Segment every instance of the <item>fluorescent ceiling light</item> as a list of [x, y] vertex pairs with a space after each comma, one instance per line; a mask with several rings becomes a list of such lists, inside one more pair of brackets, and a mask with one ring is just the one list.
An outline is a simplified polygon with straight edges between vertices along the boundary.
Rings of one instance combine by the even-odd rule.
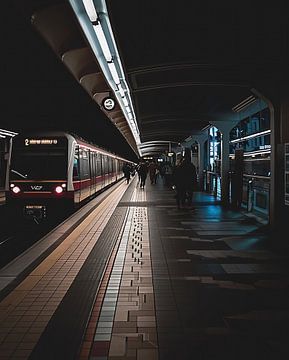
[[83, 3], [86, 11], [89, 17], [91, 22], [93, 22], [97, 21], [98, 15], [97, 17], [97, 13], [95, 9], [94, 4], [92, 0], [83, 0]]
[[257, 151], [247, 152], [242, 155], [246, 157], [250, 156], [255, 155], [270, 154], [271, 152], [270, 150], [266, 150], [264, 151]]
[[107, 62], [111, 62], [112, 61], [112, 57], [107, 41], [102, 28], [102, 27], [99, 20], [98, 23], [93, 25], [93, 27], [99, 42], [104, 56]]
[[124, 107], [128, 107], [129, 104], [127, 98], [125, 97], [122, 98], [123, 104], [126, 106]]
[[[93, 52], [97, 59], [108, 84], [112, 90], [117, 99], [132, 133], [138, 146], [140, 142], [138, 126], [135, 119], [135, 116], [129, 89], [126, 83], [125, 75], [122, 66], [121, 61], [110, 24], [107, 10], [105, 0], [69, 0], [90, 45]], [[129, 110], [132, 114], [128, 115], [126, 105], [131, 106]], [[131, 125], [130, 119], [134, 120], [134, 126]]]
[[232, 108], [233, 111], [235, 112], [239, 112], [251, 104], [256, 101], [256, 100], [255, 96], [252, 95], [250, 96]]
[[121, 97], [125, 97], [125, 93], [121, 85], [119, 85], [118, 88], [119, 93]]
[[108, 62], [108, 66], [113, 79], [116, 85], [119, 85], [120, 83], [120, 79], [116, 69], [115, 65], [112, 60], [111, 62]]
[[6, 136], [14, 136], [18, 134], [15, 132], [10, 131], [2, 129], [0, 129], [0, 134]]
[[[271, 154], [271, 150], [270, 149], [268, 150], [259, 150], [255, 151], [245, 152], [243, 154], [244, 157], [248, 157], [253, 156], [267, 154]], [[230, 154], [229, 157], [234, 158], [235, 158], [235, 154]], [[258, 161], [262, 159], [257, 159]]]
[[125, 106], [127, 113], [131, 113], [131, 110], [129, 106]]
[[257, 137], [262, 136], [268, 134], [272, 133], [271, 132], [271, 130], [267, 130], [257, 133], [246, 136], [236, 139], [230, 141], [230, 143], [234, 143], [244, 141], [248, 139]]
[[133, 118], [133, 117], [132, 113], [128, 113], [128, 116], [131, 121]]

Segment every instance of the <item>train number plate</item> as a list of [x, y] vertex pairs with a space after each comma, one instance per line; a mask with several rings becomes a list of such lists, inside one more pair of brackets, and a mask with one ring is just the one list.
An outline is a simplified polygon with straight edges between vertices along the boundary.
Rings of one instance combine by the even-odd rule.
[[25, 217], [29, 218], [33, 218], [42, 219], [46, 217], [46, 207], [42, 205], [25, 205], [24, 209], [24, 213]]

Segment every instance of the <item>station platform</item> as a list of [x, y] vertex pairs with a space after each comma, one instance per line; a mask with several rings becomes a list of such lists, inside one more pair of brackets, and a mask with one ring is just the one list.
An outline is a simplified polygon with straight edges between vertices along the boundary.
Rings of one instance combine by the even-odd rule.
[[194, 359], [198, 360], [227, 359], [289, 359], [289, 256], [287, 252], [278, 252], [264, 231], [263, 225], [245, 213], [225, 209], [210, 195], [203, 193], [194, 193], [194, 209], [177, 209], [174, 192], [159, 179], [157, 184], [151, 185], [148, 180], [145, 189], [139, 189], [136, 176], [128, 186], [123, 180], [92, 201], [19, 257], [0, 270], [0, 359], [60, 360], [103, 360], [108, 359], [147, 360]]

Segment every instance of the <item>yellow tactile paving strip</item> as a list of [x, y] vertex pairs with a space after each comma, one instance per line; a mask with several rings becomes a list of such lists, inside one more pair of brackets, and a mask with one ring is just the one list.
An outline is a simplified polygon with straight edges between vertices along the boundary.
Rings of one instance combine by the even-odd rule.
[[127, 188], [126, 184], [121, 184], [118, 188], [103, 201], [37, 268], [36, 268], [7, 296], [0, 302], [0, 359], [27, 359], [35, 346], [41, 335], [75, 278], [98, 239], [120, 200]]
[[[117, 245], [103, 280], [88, 327], [80, 358], [82, 360], [88, 359], [92, 360], [115, 359], [149, 359], [154, 360], [158, 359], [158, 348], [155, 311], [150, 252], [147, 212], [146, 207], [137, 207], [131, 206], [128, 210], [125, 226], [120, 241]], [[135, 189], [130, 202], [147, 201], [144, 190]]]

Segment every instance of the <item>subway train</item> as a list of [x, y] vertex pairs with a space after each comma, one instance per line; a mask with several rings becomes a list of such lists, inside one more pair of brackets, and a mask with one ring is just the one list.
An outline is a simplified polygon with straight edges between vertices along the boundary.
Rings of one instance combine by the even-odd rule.
[[7, 184], [7, 195], [9, 206], [26, 218], [43, 219], [62, 211], [66, 210], [70, 211], [77, 208], [107, 187], [123, 178], [122, 165], [126, 162], [131, 162], [96, 146], [91, 144], [77, 136], [64, 132], [43, 132], [39, 133], [33, 133], [19, 134], [13, 138], [10, 154], [10, 163], [9, 180]]

